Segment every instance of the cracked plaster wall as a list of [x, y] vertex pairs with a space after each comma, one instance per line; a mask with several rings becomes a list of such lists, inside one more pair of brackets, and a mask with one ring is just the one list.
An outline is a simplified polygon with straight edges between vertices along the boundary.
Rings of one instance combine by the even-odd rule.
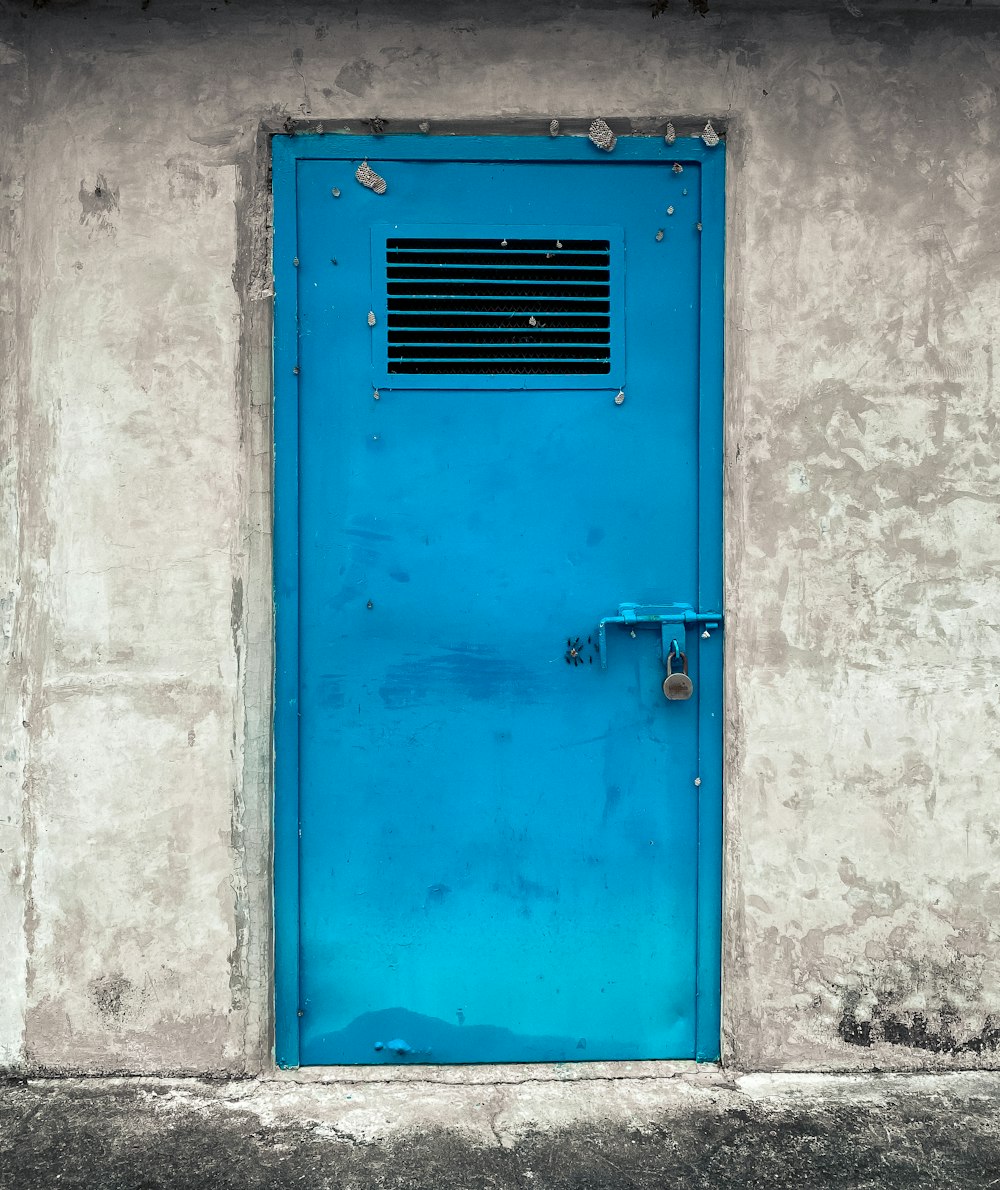
[[151, 3], [5, 5], [0, 16], [0, 482], [4, 682], [0, 782], [0, 1066], [55, 1071], [244, 1072], [268, 1060], [269, 453], [267, 227], [261, 123], [286, 119], [719, 115], [730, 130], [726, 545], [728, 610], [725, 1052], [748, 1068], [1000, 1065], [1000, 874], [997, 575], [1000, 558], [1000, 447], [994, 370], [1000, 297], [1000, 11], [993, 7], [813, 4], [808, 14], [721, 0], [701, 19], [679, 3], [653, 23], [644, 4], [204, 5]]

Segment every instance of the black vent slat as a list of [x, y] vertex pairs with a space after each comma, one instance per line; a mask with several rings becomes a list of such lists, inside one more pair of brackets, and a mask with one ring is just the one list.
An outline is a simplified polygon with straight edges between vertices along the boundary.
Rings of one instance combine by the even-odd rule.
[[557, 375], [598, 375], [610, 373], [612, 284], [610, 242], [605, 240], [393, 238], [386, 241], [387, 371], [394, 374]]
[[[502, 294], [491, 297], [475, 297], [442, 299], [440, 306], [442, 310], [453, 313], [471, 313], [509, 310], [513, 307], [525, 307], [531, 314], [537, 310], [547, 310], [554, 314], [562, 312], [571, 313], [578, 310], [582, 313], [597, 312], [609, 312], [610, 306], [607, 300], [571, 297], [531, 298], [524, 297], [501, 300]], [[389, 298], [390, 311], [428, 310], [428, 305], [425, 297], [399, 297]], [[440, 308], [435, 304], [434, 309]]]
[[487, 331], [488, 340], [481, 331], [432, 331], [425, 329], [402, 331], [390, 329], [388, 338], [390, 347], [394, 344], [452, 344], [494, 342], [503, 342], [527, 344], [548, 343], [554, 345], [568, 346], [576, 344], [610, 343], [610, 331], [572, 333], [559, 330], [534, 330], [529, 334], [508, 329]]
[[527, 364], [537, 359], [547, 362], [563, 359], [608, 360], [608, 348], [561, 348], [548, 345], [534, 350], [518, 345], [502, 345], [484, 345], [473, 348], [468, 345], [449, 347], [430, 347], [422, 345], [416, 350], [405, 344], [389, 351], [390, 358], [408, 359], [412, 362], [433, 360], [488, 359], [516, 360]]
[[[425, 328], [457, 331], [466, 328], [477, 328], [503, 330], [516, 329], [529, 326], [529, 315], [522, 312], [499, 312], [459, 313], [450, 311], [439, 314], [426, 314], [391, 311], [388, 318], [389, 331]], [[606, 330], [610, 327], [610, 317], [605, 314], [546, 314], [543, 321], [536, 318], [538, 327], [547, 329], [560, 328], [568, 330], [592, 328]]]
[[608, 240], [511, 239], [457, 238], [388, 238], [386, 242], [387, 252], [393, 250], [403, 250], [407, 251], [424, 250], [442, 253], [450, 251], [477, 251], [481, 252], [520, 251], [544, 252], [553, 251], [579, 252], [583, 251], [609, 254], [610, 246]]
[[504, 283], [512, 281], [519, 281], [552, 285], [581, 285], [594, 283], [608, 286], [608, 270], [585, 268], [569, 269], [543, 268], [490, 268], [486, 266], [469, 267], [456, 265], [452, 266], [441, 265], [436, 267], [426, 266], [417, 267], [405, 266], [387, 268], [387, 276], [392, 281], [419, 281], [433, 284], [443, 281], [477, 282], [482, 283]]
[[601, 375], [609, 373], [608, 362], [578, 362], [570, 370], [564, 361], [554, 362], [535, 362], [519, 365], [507, 365], [494, 361], [479, 363], [467, 361], [456, 362], [442, 361], [430, 367], [423, 361], [392, 361], [389, 371], [396, 374], [422, 374], [426, 373], [504, 375], [560, 375], [568, 373], [582, 375]]
[[572, 297], [597, 299], [609, 297], [609, 285], [571, 285], [557, 282], [546, 284], [504, 280], [499, 281], [478, 279], [467, 282], [423, 279], [416, 283], [389, 282], [387, 287], [390, 299], [395, 296], [425, 298], [465, 296], [494, 297], [500, 293], [516, 298], [527, 297], [555, 298]]
[[427, 252], [387, 253], [387, 265], [391, 268], [446, 268], [463, 267], [467, 268], [499, 266], [505, 268], [538, 268], [551, 267], [554, 260], [562, 270], [605, 267], [609, 259], [607, 254], [591, 254], [559, 253], [551, 251], [534, 253], [480, 253], [468, 251], [435, 253]]

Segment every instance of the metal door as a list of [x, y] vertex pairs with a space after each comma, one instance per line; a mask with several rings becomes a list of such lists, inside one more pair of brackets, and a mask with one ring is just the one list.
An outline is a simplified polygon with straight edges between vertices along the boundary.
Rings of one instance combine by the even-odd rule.
[[[720, 508], [722, 147], [626, 137], [608, 154], [578, 138], [300, 136], [275, 139], [276, 419], [276, 917], [277, 1059], [282, 1065], [715, 1057], [718, 1052], [721, 674]], [[667, 702], [661, 683], [685, 653], [694, 696]]]

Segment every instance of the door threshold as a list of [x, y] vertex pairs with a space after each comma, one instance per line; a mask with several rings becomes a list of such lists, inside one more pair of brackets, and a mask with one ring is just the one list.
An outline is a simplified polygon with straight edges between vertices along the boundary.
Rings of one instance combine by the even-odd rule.
[[286, 1069], [275, 1068], [263, 1076], [268, 1081], [304, 1084], [414, 1082], [460, 1085], [488, 1085], [539, 1082], [558, 1082], [661, 1079], [679, 1079], [716, 1082], [725, 1077], [720, 1063], [678, 1059], [671, 1060], [445, 1065], [412, 1064], [363, 1066], [359, 1065], [308, 1066]]

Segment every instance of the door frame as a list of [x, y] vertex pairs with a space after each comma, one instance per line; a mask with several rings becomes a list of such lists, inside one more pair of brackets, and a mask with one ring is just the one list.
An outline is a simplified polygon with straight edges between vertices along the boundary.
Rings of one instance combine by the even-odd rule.
[[[573, 162], [613, 169], [616, 162], [698, 163], [702, 176], [699, 298], [698, 531], [698, 596], [701, 609], [723, 607], [723, 499], [725, 143], [709, 148], [698, 137], [681, 137], [668, 146], [661, 134], [620, 136], [611, 154], [595, 148], [583, 135], [552, 136], [546, 131], [517, 135], [517, 128], [504, 128], [502, 135], [364, 135], [352, 133], [291, 133], [272, 137], [274, 328], [273, 357], [274, 492], [273, 535], [275, 659], [272, 741], [274, 802], [273, 873], [275, 1061], [281, 1069], [299, 1066], [299, 960], [298, 605], [298, 504], [297, 229], [296, 178], [299, 161], [336, 159]], [[696, 1055], [698, 1061], [717, 1061], [720, 1055], [721, 1008], [723, 745], [723, 667], [699, 703], [698, 729], [699, 785], [697, 880]]]

